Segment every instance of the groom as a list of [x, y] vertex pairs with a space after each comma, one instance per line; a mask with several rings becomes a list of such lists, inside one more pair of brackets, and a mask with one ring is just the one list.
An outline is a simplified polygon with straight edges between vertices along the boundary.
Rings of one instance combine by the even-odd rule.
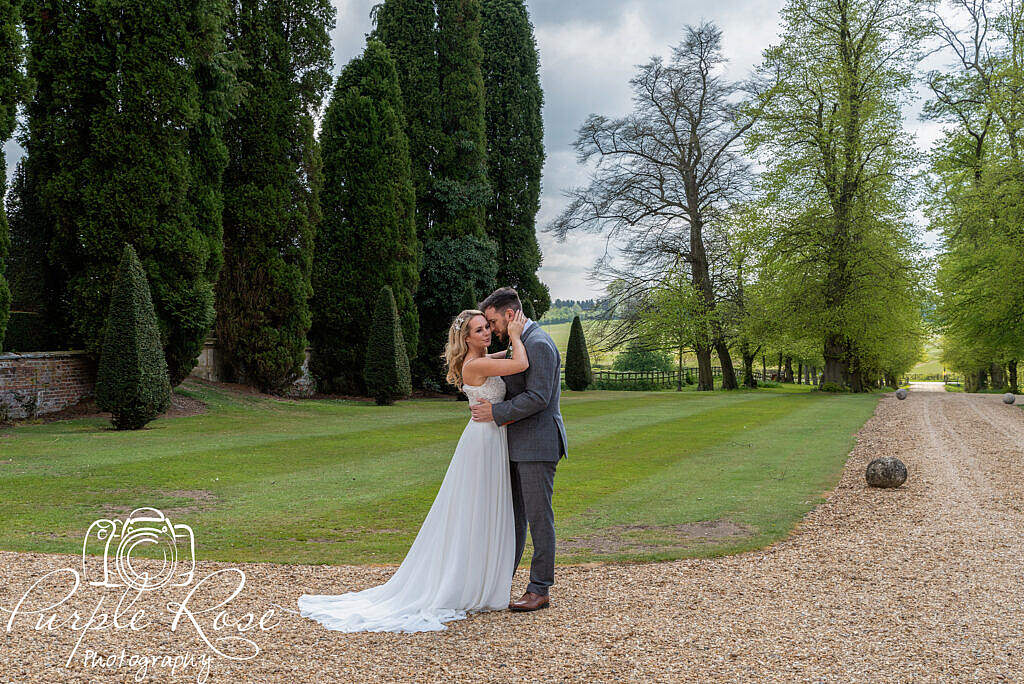
[[[560, 356], [551, 337], [532, 320], [528, 320], [521, 337], [529, 359], [529, 368], [524, 372], [505, 377], [506, 391], [505, 400], [493, 405], [485, 401], [471, 407], [474, 421], [508, 425], [507, 432], [516, 541], [516, 568], [523, 556], [528, 524], [534, 548], [529, 584], [522, 598], [509, 604], [511, 611], [523, 612], [546, 608], [549, 604], [549, 588], [554, 582], [555, 537], [552, 504], [553, 480], [557, 464], [562, 456], [567, 455], [565, 430], [560, 412]], [[508, 324], [522, 307], [517, 291], [511, 288], [500, 288], [490, 295], [479, 305], [494, 332], [506, 340]]]

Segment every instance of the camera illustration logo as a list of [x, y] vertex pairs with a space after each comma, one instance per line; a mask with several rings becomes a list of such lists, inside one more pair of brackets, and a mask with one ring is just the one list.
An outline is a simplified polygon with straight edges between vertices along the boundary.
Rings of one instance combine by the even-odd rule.
[[[92, 523], [83, 542], [82, 561], [83, 576], [92, 586], [115, 587], [128, 587], [140, 591], [151, 591], [164, 586], [187, 586], [193, 581], [195, 569], [194, 534], [188, 525], [171, 523], [161, 510], [153, 508], [140, 508], [131, 512], [125, 520], [98, 519]], [[138, 556], [132, 557], [136, 550], [149, 550], [154, 548], [162, 550], [162, 559]], [[101, 555], [103, 564], [96, 558]]]

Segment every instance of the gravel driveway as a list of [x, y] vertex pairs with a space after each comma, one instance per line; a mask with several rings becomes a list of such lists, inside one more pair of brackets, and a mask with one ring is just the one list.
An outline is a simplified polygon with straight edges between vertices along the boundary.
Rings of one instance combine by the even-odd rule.
[[[498, 680], [661, 681], [1015, 681], [1024, 677], [1024, 629], [1022, 625], [1024, 544], [1024, 410], [1002, 404], [998, 395], [968, 395], [914, 391], [905, 402], [886, 396], [860, 434], [837, 489], [784, 540], [765, 550], [722, 558], [639, 565], [600, 565], [559, 567], [551, 609], [531, 614], [490, 613], [452, 624], [447, 632], [407, 635], [334, 633], [295, 615], [273, 616], [277, 626], [263, 632], [233, 632], [252, 640], [261, 651], [249, 661], [213, 660], [208, 680], [217, 682], [468, 681]], [[142, 665], [128, 666], [131, 655], [164, 655], [200, 658], [212, 653], [187, 619], [172, 634], [167, 601], [184, 601], [185, 591], [165, 589], [147, 593], [120, 618], [122, 628], [140, 607], [151, 624], [142, 629], [100, 630], [86, 633], [66, 670], [64, 666], [81, 633], [68, 625], [35, 631], [35, 615], [17, 617], [9, 633], [0, 635], [0, 681], [133, 681]], [[232, 566], [245, 571], [245, 588], [224, 608], [235, 618], [248, 610], [260, 615], [275, 602], [291, 609], [301, 593], [330, 593], [366, 587], [384, 581], [394, 569], [199, 562], [198, 577]], [[10, 609], [31, 583], [50, 569], [76, 566], [77, 557], [0, 552], [0, 606]], [[906, 462], [910, 475], [904, 487], [888, 491], [867, 489], [862, 475], [870, 458], [893, 453]], [[87, 619], [102, 598], [98, 614], [114, 611], [118, 590], [83, 587], [55, 611], [57, 625], [76, 609]], [[157, 661], [147, 667], [145, 681], [202, 681], [199, 668]], [[213, 612], [198, 615], [196, 620], [214, 646], [243, 655], [254, 652], [245, 642], [214, 641], [230, 632], [213, 628]], [[67, 572], [33, 594], [54, 603], [69, 590]], [[198, 609], [215, 604], [212, 580], [203, 583], [187, 604]], [[105, 668], [86, 660], [89, 649], [107, 657], [125, 652], [125, 658]], [[238, 576], [225, 572], [219, 596], [227, 597]], [[514, 586], [518, 593], [527, 580], [520, 570]]]

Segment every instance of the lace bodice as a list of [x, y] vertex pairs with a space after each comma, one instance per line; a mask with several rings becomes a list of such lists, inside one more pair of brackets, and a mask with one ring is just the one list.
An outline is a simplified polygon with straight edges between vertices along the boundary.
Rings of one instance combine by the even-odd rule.
[[505, 383], [497, 376], [492, 376], [487, 378], [483, 384], [478, 386], [464, 384], [463, 389], [472, 404], [485, 400], [493, 404], [502, 401], [505, 395]]

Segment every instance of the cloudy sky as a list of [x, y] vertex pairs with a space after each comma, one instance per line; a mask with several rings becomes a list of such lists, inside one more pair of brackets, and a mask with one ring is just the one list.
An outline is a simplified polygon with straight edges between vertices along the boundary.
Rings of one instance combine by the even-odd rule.
[[[571, 146], [576, 130], [590, 112], [619, 117], [630, 111], [631, 95], [628, 82], [638, 66], [657, 53], [667, 57], [671, 46], [679, 42], [684, 25], [698, 23], [703, 19], [714, 21], [722, 28], [731, 77], [742, 78], [761, 60], [761, 51], [776, 41], [779, 28], [778, 14], [785, 0], [721, 0], [711, 4], [690, 0], [527, 0], [540, 53], [541, 81], [545, 94], [544, 117], [546, 154], [538, 228], [542, 229], [565, 207], [564, 189], [587, 183], [586, 171], [578, 165]], [[540, 231], [544, 260], [540, 276], [550, 287], [553, 298], [587, 298], [601, 295], [599, 289], [587, 280], [587, 272], [604, 249], [604, 241], [599, 237], [581, 235], [561, 244]], [[362, 52], [366, 33], [371, 29], [370, 8], [380, 0], [333, 0], [338, 10], [337, 26], [332, 33], [336, 75], [349, 59]], [[935, 126], [918, 123], [916, 107], [907, 112], [907, 127], [917, 135], [919, 145], [926, 145], [936, 136]], [[7, 146], [9, 174], [21, 150], [13, 142]]]

